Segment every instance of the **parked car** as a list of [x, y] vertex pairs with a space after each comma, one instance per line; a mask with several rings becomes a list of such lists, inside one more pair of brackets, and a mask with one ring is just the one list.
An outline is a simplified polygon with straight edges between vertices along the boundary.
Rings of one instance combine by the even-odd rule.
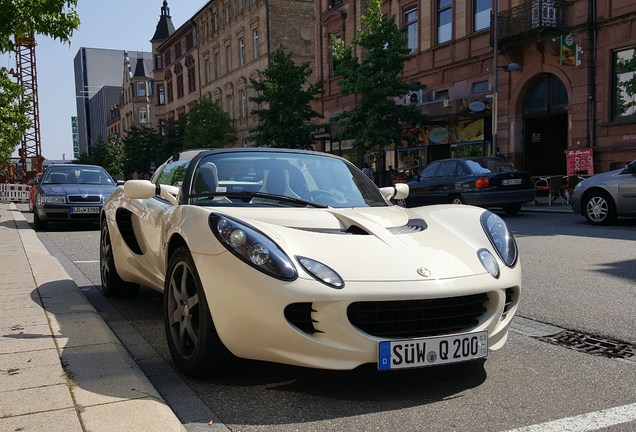
[[192, 376], [220, 373], [236, 357], [327, 369], [350, 369], [373, 362], [381, 371], [480, 360], [504, 345], [520, 296], [521, 271], [516, 242], [502, 219], [492, 212], [472, 206], [433, 206], [408, 209], [393, 205], [390, 200], [405, 198], [409, 189], [403, 184], [380, 189], [361, 171], [343, 158], [323, 153], [284, 149], [231, 148], [185, 151], [175, 155], [157, 169], [150, 180], [129, 180], [112, 194], [101, 214], [100, 259], [102, 291], [109, 296], [133, 295], [141, 285], [164, 293], [163, 313], [168, 346], [178, 370]]
[[99, 222], [99, 214], [104, 203], [114, 190], [117, 183], [102, 166], [71, 164], [61, 164], [59, 165], [51, 165], [45, 170], [41, 180], [37, 183], [34, 194], [34, 224], [37, 229], [45, 229], [49, 222], [61, 223], [82, 222]]
[[606, 225], [615, 222], [618, 217], [636, 217], [636, 160], [628, 164], [623, 168], [585, 178], [570, 191], [570, 203], [574, 212], [585, 216], [588, 222], [594, 225]]
[[514, 166], [499, 158], [493, 157], [465, 157], [439, 160], [432, 162], [423, 168], [420, 174], [407, 183], [410, 190], [408, 198], [396, 203], [406, 207], [445, 203], [460, 204], [468, 204], [482, 207], [501, 208], [508, 214], [514, 214], [520, 211], [524, 203], [534, 201], [535, 195], [535, 190], [531, 180], [531, 173], [517, 170]]
[[29, 189], [29, 207], [28, 211], [30, 212], [34, 212], [35, 200], [35, 193], [37, 185], [42, 176], [43, 172], [38, 172], [35, 177], [31, 179], [28, 181]]

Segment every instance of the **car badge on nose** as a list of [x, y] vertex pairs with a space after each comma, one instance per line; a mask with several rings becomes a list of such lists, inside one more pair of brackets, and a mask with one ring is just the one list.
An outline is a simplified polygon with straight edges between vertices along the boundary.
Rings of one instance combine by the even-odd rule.
[[431, 272], [428, 268], [420, 267], [417, 269], [417, 273], [422, 276], [425, 277], [429, 277], [431, 276]]
[[83, 194], [81, 195], [83, 199], [86, 199], [88, 195], [87, 194]]

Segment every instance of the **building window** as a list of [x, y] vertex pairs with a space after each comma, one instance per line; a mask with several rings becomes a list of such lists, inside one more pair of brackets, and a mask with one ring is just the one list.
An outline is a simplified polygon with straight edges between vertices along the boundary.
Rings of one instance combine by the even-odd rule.
[[246, 118], [247, 116], [247, 99], [246, 95], [245, 90], [239, 90], [240, 111], [239, 114], [240, 118]]
[[226, 64], [226, 68], [225, 72], [229, 73], [231, 70], [231, 47], [230, 45], [226, 45], [225, 50]]
[[452, 36], [452, 0], [437, 0], [437, 41], [439, 44], [447, 42], [451, 40]]
[[216, 79], [220, 77], [221, 73], [221, 61], [219, 52], [215, 52], [214, 55], [214, 78]]
[[146, 86], [145, 82], [138, 82], [137, 85], [137, 96], [140, 97], [145, 97], [146, 95]]
[[473, 21], [474, 31], [477, 32], [489, 28], [490, 26], [491, 2], [493, 0], [473, 0], [473, 15], [474, 23]]
[[204, 81], [206, 84], [210, 82], [211, 78], [211, 70], [210, 61], [208, 57], [204, 57]]
[[613, 102], [613, 108], [612, 117], [614, 121], [636, 120], [636, 48], [631, 48], [613, 52], [613, 82], [612, 86]]
[[140, 124], [144, 124], [148, 123], [148, 114], [146, 108], [147, 107], [140, 107], [138, 113], [139, 122]]
[[[330, 49], [329, 51], [330, 61], [330, 65], [331, 71], [330, 69], [331, 76], [335, 76], [338, 64], [338, 63]], [[342, 39], [341, 36], [337, 35], [330, 35], [329, 38], [330, 42], [333, 38], [340, 40]]]
[[227, 112], [230, 118], [230, 119], [234, 119], [233, 106], [233, 99], [231, 94], [228, 94], [226, 97], [226, 106]]
[[165, 103], [165, 89], [164, 84], [158, 84], [157, 87], [157, 104], [160, 105], [164, 105]]
[[254, 29], [253, 32], [253, 47], [254, 57], [255, 59], [259, 57], [260, 56], [259, 43], [259, 34], [258, 29]]
[[172, 78], [172, 74], [166, 76], [166, 80], [165, 83], [166, 87], [167, 103], [172, 103], [174, 100], [173, 83]]
[[219, 26], [218, 16], [218, 12], [216, 11], [214, 11], [213, 14], [213, 30], [216, 31], [218, 30]]
[[162, 70], [163, 68], [163, 63], [161, 55], [155, 55], [154, 57], [155, 65], [155, 69], [158, 70]]
[[406, 31], [407, 42], [407, 46], [411, 54], [418, 51], [418, 18], [417, 9], [418, 8], [414, 7], [409, 9], [404, 12], [404, 23]]
[[177, 95], [177, 99], [182, 98], [184, 95], [184, 84], [183, 69], [181, 65], [182, 64], [177, 64], [176, 68], [175, 66], [176, 83], [177, 91], [176, 89]]
[[239, 40], [239, 65], [241, 66], [245, 64], [245, 45], [244, 40], [245, 39], [241, 38]]
[[186, 59], [185, 63], [187, 70], [187, 76], [188, 82], [187, 84], [189, 93], [193, 93], [196, 89], [196, 84], [195, 63], [194, 59], [190, 54]]
[[444, 100], [449, 99], [449, 91], [447, 90], [438, 90], [440, 91], [435, 91], [434, 96], [434, 100]]
[[485, 81], [481, 81], [473, 83], [472, 86], [471, 92], [474, 94], [478, 94], [485, 93], [489, 91], [489, 84], [488, 80], [483, 80]]

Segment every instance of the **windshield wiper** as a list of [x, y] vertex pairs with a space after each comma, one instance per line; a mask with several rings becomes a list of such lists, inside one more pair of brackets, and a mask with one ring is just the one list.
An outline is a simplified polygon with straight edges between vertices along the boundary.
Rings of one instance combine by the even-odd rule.
[[192, 194], [188, 195], [188, 198], [198, 198], [225, 197], [248, 198], [261, 198], [288, 203], [317, 208], [328, 208], [329, 206], [301, 199], [282, 195], [278, 195], [261, 192], [251, 192], [243, 191], [241, 192], [218, 192], [214, 193]]

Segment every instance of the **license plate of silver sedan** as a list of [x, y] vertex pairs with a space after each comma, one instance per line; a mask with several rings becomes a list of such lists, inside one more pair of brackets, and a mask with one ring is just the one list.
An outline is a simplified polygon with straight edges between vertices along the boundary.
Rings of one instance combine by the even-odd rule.
[[382, 371], [389, 370], [412, 368], [460, 362], [488, 357], [488, 338], [487, 331], [444, 336], [392, 341], [379, 341], [378, 352], [379, 357], [378, 364], [378, 369]]

